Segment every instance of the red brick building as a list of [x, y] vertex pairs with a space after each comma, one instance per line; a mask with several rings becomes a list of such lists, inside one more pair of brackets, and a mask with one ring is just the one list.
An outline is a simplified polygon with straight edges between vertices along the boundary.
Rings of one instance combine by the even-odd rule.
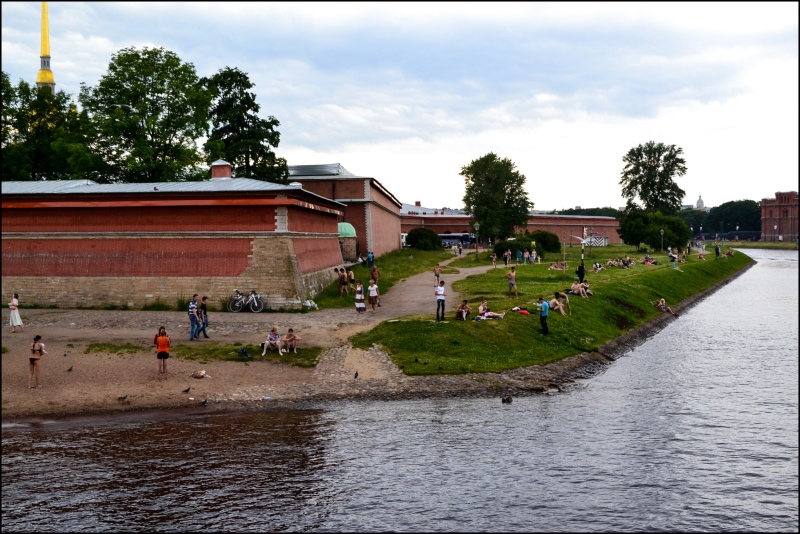
[[[549, 231], [557, 235], [561, 241], [566, 243], [579, 241], [569, 236], [581, 236], [585, 226], [588, 234], [593, 228], [593, 235], [608, 237], [609, 244], [623, 243], [617, 231], [619, 227], [618, 221], [614, 217], [539, 214], [531, 214], [526, 229], [531, 232], [539, 230]], [[418, 202], [413, 206], [404, 203], [401, 215], [403, 233], [408, 233], [412, 228], [425, 227], [433, 229], [437, 234], [452, 233], [467, 233], [472, 231], [470, 224], [472, 218], [468, 215], [460, 214], [455, 210], [422, 208]]]
[[781, 241], [791, 242], [798, 239], [798, 194], [795, 190], [788, 192], [777, 192], [774, 198], [765, 198], [761, 201], [762, 241]]
[[335, 278], [332, 269], [343, 264], [338, 237], [338, 222], [346, 206], [300, 188], [241, 178], [196, 182], [100, 185], [86, 180], [43, 182], [3, 182], [2, 187], [2, 292], [6, 298], [16, 291], [28, 302], [65, 307], [119, 305], [138, 307], [158, 299], [173, 305], [178, 297], [190, 298], [193, 293], [208, 295], [214, 305], [229, 297], [235, 287], [245, 292], [255, 288], [264, 296], [268, 307], [299, 306], [303, 299], [312, 298]]
[[383, 254], [400, 248], [401, 219], [400, 214], [402, 203], [379, 182], [375, 178], [358, 176], [351, 173], [339, 164], [305, 165], [289, 166], [290, 181], [302, 184], [303, 189], [324, 197], [332, 199], [345, 205], [344, 213], [341, 221], [351, 224], [356, 230], [357, 253], [365, 256], [370, 250], [378, 257]]

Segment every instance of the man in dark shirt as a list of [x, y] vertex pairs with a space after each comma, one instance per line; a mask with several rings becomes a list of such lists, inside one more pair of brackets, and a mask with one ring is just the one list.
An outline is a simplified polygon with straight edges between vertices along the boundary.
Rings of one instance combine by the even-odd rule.
[[202, 333], [205, 339], [210, 337], [207, 334], [208, 319], [207, 310], [208, 312], [207, 304], [208, 296], [202, 296], [201, 303], [198, 308], [198, 316], [199, 322], [197, 334], [194, 336], [199, 338], [199, 334]]

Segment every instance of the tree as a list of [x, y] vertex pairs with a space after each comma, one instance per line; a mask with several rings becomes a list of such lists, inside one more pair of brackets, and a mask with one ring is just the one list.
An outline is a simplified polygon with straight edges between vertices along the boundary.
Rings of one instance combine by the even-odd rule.
[[463, 200], [466, 212], [473, 216], [474, 221], [480, 224], [478, 236], [496, 239], [502, 239], [513, 235], [516, 227], [526, 227], [529, 216], [529, 211], [533, 206], [524, 190], [525, 176], [518, 172], [514, 163], [508, 158], [499, 159], [493, 152], [486, 155], [469, 163], [469, 165], [462, 167], [460, 174], [465, 177], [466, 186]]
[[663, 237], [663, 246], [682, 247], [689, 241], [691, 234], [688, 226], [681, 218], [674, 216], [665, 216], [658, 212], [647, 212], [634, 208], [626, 211], [621, 218], [620, 223], [619, 234], [624, 243], [635, 246], [639, 251], [641, 243], [646, 243], [654, 250], [659, 250], [662, 242], [661, 230], [665, 231]]
[[687, 225], [693, 229], [695, 233], [699, 233], [702, 226], [709, 230], [709, 225], [705, 222], [709, 214], [703, 210], [688, 209], [679, 211], [676, 215], [684, 221]]
[[761, 231], [761, 211], [760, 204], [752, 200], [741, 200], [739, 201], [729, 201], [711, 209], [706, 220], [706, 224], [707, 232], [715, 232], [724, 233], [735, 231], [738, 224], [740, 231]]
[[629, 208], [636, 206], [635, 199], [639, 198], [647, 211], [659, 211], [664, 214], [671, 215], [679, 211], [685, 193], [674, 181], [674, 177], [685, 175], [687, 168], [684, 160], [681, 156], [683, 149], [672, 145], [667, 145], [651, 141], [633, 148], [622, 158], [625, 165], [621, 174], [622, 195], [627, 199]]
[[183, 62], [176, 54], [163, 48], [144, 48], [140, 51], [133, 47], [122, 49], [113, 55], [106, 74], [102, 76], [96, 88], [81, 84], [80, 101], [94, 123], [97, 132], [94, 148], [108, 166], [107, 182], [154, 182], [182, 180], [196, 175], [197, 165], [203, 161], [195, 140], [207, 133], [211, 94], [200, 81], [192, 64]]
[[645, 212], [639, 209], [634, 208], [630, 208], [623, 213], [620, 218], [620, 224], [618, 232], [624, 243], [630, 245], [635, 246], [638, 252], [640, 249], [641, 243], [645, 241], [648, 231], [649, 221]]
[[207, 157], [209, 163], [217, 159], [224, 159], [232, 165], [235, 175], [285, 184], [288, 180], [288, 167], [284, 158], [277, 158], [272, 148], [277, 148], [280, 140], [280, 134], [275, 128], [281, 124], [273, 115], [264, 120], [257, 115], [261, 107], [255, 102], [256, 96], [251, 90], [254, 86], [247, 74], [235, 68], [225, 68], [203, 82], [213, 95], [211, 114], [212, 131], [205, 146]]
[[409, 246], [421, 250], [442, 250], [442, 240], [436, 232], [429, 228], [415, 228], [410, 230], [406, 238], [406, 241]]
[[557, 214], [566, 215], [600, 216], [612, 217], [616, 218], [619, 214], [619, 210], [609, 207], [603, 207], [601, 208], [574, 208], [558, 211]]
[[561, 252], [561, 243], [557, 235], [551, 232], [543, 230], [536, 230], [528, 234], [531, 240], [535, 242], [537, 250], [541, 247], [542, 250], [547, 252], [556, 253]]

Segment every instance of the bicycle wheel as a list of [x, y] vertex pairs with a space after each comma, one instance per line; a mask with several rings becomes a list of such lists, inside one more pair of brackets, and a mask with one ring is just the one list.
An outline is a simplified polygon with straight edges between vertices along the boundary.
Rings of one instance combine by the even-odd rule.
[[260, 298], [254, 298], [250, 303], [250, 310], [254, 313], [260, 313], [264, 308], [264, 303], [262, 299]]
[[244, 306], [244, 303], [242, 299], [233, 298], [228, 302], [228, 307], [229, 311], [236, 313], [241, 312]]

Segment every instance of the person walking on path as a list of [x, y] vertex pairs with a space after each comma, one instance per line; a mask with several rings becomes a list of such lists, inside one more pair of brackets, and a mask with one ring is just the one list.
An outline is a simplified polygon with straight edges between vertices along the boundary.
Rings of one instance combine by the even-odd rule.
[[381, 273], [376, 264], [373, 264], [370, 275], [371, 275], [371, 278], [375, 280], [376, 286], [379, 282], [379, 279], [381, 275]]
[[[435, 289], [435, 293], [437, 302], [436, 319], [437, 321], [444, 320], [445, 310], [445, 299], [446, 295], [444, 285], [445, 287], [445, 282], [441, 281]], [[441, 311], [441, 320], [440, 317], [440, 309]]]
[[716, 258], [719, 258], [720, 256], [720, 249], [719, 245], [715, 245], [715, 254]]
[[171, 342], [164, 326], [161, 326], [156, 337], [155, 342], [157, 346], [157, 360], [158, 364], [157, 379], [162, 373], [166, 379], [167, 377], [167, 360], [169, 357], [169, 351]]
[[492, 267], [495, 268], [497, 267], [497, 257], [496, 253], [493, 253], [490, 257], [492, 261]]
[[374, 314], [380, 297], [380, 293], [378, 287], [375, 283], [375, 279], [370, 279], [369, 285], [367, 289], [368, 291], [368, 296], [371, 307]]
[[434, 271], [435, 283], [435, 288], [438, 287], [440, 279], [441, 271], [440, 265], [437, 263], [434, 268], [433, 273]]
[[542, 329], [542, 335], [549, 335], [549, 330], [547, 322], [547, 318], [549, 313], [549, 303], [545, 301], [541, 296], [538, 300], [538, 305], [540, 309], [540, 322]]
[[41, 342], [42, 336], [36, 335], [31, 346], [31, 353], [29, 357], [29, 369], [28, 388], [32, 390], [32, 380], [35, 380], [35, 387], [40, 388], [39, 378], [40, 376], [40, 363], [43, 354], [48, 354], [46, 350], [43, 342]]
[[513, 289], [516, 298], [518, 298], [517, 284], [515, 279], [516, 275], [515, 267], [513, 265], [511, 271], [505, 274], [505, 276], [508, 280], [508, 294], [510, 298], [512, 290]]
[[367, 255], [367, 264], [368, 268], [372, 268], [374, 264], [374, 255], [372, 251], [369, 251]]
[[210, 338], [207, 334], [208, 318], [208, 308], [207, 303], [208, 297], [204, 295], [198, 308], [198, 313], [199, 323], [197, 332], [196, 337], [198, 337], [201, 332], [205, 338]]
[[20, 327], [23, 332], [24, 330], [24, 326], [19, 313], [18, 307], [19, 303], [18, 298], [18, 294], [14, 292], [11, 302], [9, 303], [10, 313], [10, 325], [12, 328], [11, 333], [16, 333], [16, 328]]
[[582, 283], [584, 282], [585, 272], [585, 268], [584, 261], [581, 261], [580, 265], [578, 266], [576, 270], [576, 274], [578, 275], [579, 282]]
[[366, 311], [365, 302], [365, 290], [363, 285], [360, 280], [356, 282], [355, 295], [355, 308], [358, 314], [360, 314]]
[[197, 306], [197, 302], [198, 294], [194, 294], [189, 304], [189, 311], [188, 311], [190, 322], [190, 341], [195, 340], [198, 333], [199, 333], [200, 319], [198, 315]]

